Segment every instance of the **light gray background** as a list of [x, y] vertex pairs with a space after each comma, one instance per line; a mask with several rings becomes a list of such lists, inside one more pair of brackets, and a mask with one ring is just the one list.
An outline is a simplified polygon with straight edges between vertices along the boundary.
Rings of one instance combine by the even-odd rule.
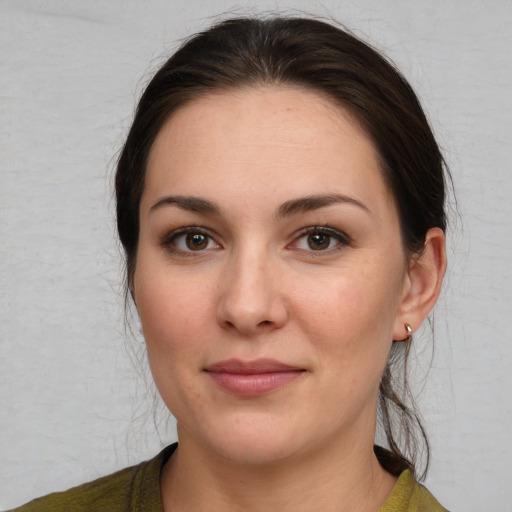
[[454, 173], [461, 217], [450, 236], [450, 269], [443, 298], [436, 312], [436, 349], [426, 384], [422, 381], [431, 356], [429, 332], [417, 338], [420, 402], [432, 443], [433, 460], [427, 486], [453, 512], [512, 511], [512, 441], [511, 373], [512, 359], [512, 181], [511, 162], [512, 2], [508, 0], [397, 1], [264, 1], [253, 3], [205, 0], [119, 0], [99, 1], [67, 0], [2, 0], [0, 10], [0, 507], [9, 508], [41, 494], [80, 483], [151, 456], [173, 437], [172, 430], [156, 435], [151, 416], [151, 394], [131, 362], [144, 346], [124, 333], [120, 257], [115, 237], [111, 180], [114, 157], [130, 122], [134, 104], [144, 84], [177, 40], [208, 25], [212, 16], [232, 9], [239, 13], [269, 9], [299, 9], [336, 18], [381, 49], [397, 63], [419, 93]]

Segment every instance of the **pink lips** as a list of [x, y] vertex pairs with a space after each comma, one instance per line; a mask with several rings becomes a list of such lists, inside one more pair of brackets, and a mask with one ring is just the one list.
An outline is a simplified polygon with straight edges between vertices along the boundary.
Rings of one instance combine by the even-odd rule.
[[259, 359], [251, 361], [243, 361], [236, 359], [225, 360], [211, 365], [204, 369], [219, 387], [228, 393], [240, 396], [256, 396], [265, 394], [278, 389], [298, 378], [304, 373], [303, 369], [287, 365], [278, 361], [270, 359]]

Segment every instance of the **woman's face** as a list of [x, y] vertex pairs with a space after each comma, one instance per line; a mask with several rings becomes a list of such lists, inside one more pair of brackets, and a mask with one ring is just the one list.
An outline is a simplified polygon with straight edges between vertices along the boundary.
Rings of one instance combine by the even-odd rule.
[[383, 180], [374, 148], [352, 115], [318, 94], [296, 88], [261, 87], [207, 95], [179, 109], [161, 130], [151, 150], [140, 210], [140, 235], [134, 279], [135, 297], [155, 381], [166, 405], [177, 418], [180, 442], [192, 443], [231, 460], [257, 464], [299, 456], [336, 445], [354, 451], [373, 446], [378, 386], [394, 338], [405, 338], [400, 306], [410, 284], [395, 203]]

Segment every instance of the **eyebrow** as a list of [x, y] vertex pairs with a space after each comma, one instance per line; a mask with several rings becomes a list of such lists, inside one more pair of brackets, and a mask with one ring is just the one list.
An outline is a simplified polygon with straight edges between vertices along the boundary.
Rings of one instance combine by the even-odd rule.
[[213, 203], [207, 200], [191, 196], [166, 196], [157, 201], [154, 205], [152, 205], [149, 211], [150, 213], [162, 207], [170, 205], [175, 205], [184, 210], [190, 211], [206, 215], [212, 215], [219, 216], [221, 213], [220, 208]]
[[[351, 197], [340, 194], [326, 194], [324, 195], [313, 195], [288, 201], [284, 203], [278, 208], [276, 216], [280, 218], [315, 210], [334, 204], [341, 203], [354, 205], [369, 213], [371, 213], [368, 207], [361, 202]], [[167, 196], [158, 200], [149, 210], [150, 213], [165, 206], [174, 205], [184, 210], [190, 211], [205, 215], [210, 215], [221, 216], [221, 210], [217, 205], [208, 200], [192, 196]]]
[[342, 203], [354, 205], [369, 213], [371, 213], [368, 207], [358, 200], [351, 197], [340, 194], [328, 194], [326, 195], [313, 195], [288, 201], [282, 204], [279, 208], [277, 214], [278, 217], [286, 217], [298, 213], [302, 213], [319, 209], [331, 205], [331, 204]]

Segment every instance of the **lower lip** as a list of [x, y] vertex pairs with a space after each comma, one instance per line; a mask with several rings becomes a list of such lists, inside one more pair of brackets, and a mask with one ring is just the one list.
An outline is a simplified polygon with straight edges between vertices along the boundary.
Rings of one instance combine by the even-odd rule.
[[221, 389], [231, 394], [239, 396], [258, 396], [266, 394], [279, 389], [298, 379], [304, 373], [301, 369], [296, 371], [288, 371], [251, 374], [245, 374], [222, 372], [208, 372], [210, 376]]

